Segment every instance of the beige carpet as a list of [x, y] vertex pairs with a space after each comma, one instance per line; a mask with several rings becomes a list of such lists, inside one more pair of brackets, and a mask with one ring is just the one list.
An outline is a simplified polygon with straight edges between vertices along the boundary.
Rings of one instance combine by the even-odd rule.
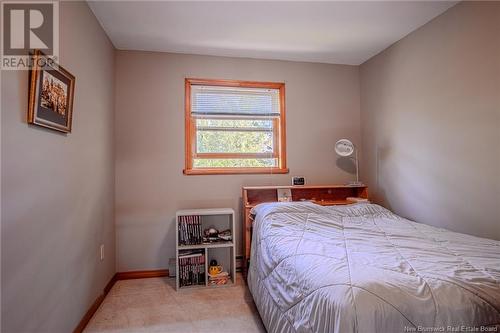
[[154, 278], [118, 281], [114, 286], [86, 328], [85, 332], [209, 332], [213, 333], [226, 332], [266, 332], [247, 287], [239, 274], [236, 285], [219, 288], [195, 289], [175, 291], [175, 280], [171, 278]]

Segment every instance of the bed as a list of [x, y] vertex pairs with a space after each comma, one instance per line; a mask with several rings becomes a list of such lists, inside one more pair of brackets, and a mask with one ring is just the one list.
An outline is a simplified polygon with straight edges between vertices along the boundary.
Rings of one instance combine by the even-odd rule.
[[267, 203], [256, 206], [252, 212], [255, 216], [248, 281], [249, 288], [268, 332], [381, 332], [500, 332], [500, 242], [453, 232], [404, 219], [378, 205], [364, 204], [325, 207], [306, 202], [290, 203]]

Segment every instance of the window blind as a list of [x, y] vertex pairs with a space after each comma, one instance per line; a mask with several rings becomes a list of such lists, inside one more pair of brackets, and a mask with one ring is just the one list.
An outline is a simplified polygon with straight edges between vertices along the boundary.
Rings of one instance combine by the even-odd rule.
[[203, 116], [201, 115], [212, 116], [257, 116], [276, 117], [280, 116], [280, 110], [279, 89], [249, 88], [194, 85], [191, 88], [191, 111], [192, 115]]

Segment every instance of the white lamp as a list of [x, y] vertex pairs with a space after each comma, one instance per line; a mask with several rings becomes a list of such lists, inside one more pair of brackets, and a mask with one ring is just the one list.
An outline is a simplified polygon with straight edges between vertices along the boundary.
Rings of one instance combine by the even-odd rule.
[[350, 182], [349, 185], [352, 186], [358, 186], [363, 185], [359, 180], [359, 176], [358, 155], [358, 151], [354, 144], [349, 140], [347, 139], [341, 139], [336, 142], [335, 147], [335, 151], [339, 156], [344, 157], [349, 157], [353, 155], [353, 153], [355, 154], [354, 158], [356, 169], [356, 181], [354, 182]]

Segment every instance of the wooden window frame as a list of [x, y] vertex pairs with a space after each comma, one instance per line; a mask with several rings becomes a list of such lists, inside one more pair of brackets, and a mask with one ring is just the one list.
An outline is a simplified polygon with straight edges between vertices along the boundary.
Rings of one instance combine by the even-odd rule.
[[[185, 167], [183, 171], [185, 175], [229, 174], [284, 174], [289, 172], [286, 159], [286, 129], [285, 106], [285, 83], [229, 80], [199, 79], [191, 78], [185, 78]], [[220, 168], [193, 168], [193, 159], [197, 157], [214, 158], [250, 158], [269, 157], [269, 154], [211, 153], [196, 153], [196, 123], [191, 114], [191, 86], [198, 85], [252, 88], [275, 89], [279, 89], [280, 109], [280, 117], [273, 120], [273, 140], [273, 157], [278, 159], [278, 167], [242, 167]]]

